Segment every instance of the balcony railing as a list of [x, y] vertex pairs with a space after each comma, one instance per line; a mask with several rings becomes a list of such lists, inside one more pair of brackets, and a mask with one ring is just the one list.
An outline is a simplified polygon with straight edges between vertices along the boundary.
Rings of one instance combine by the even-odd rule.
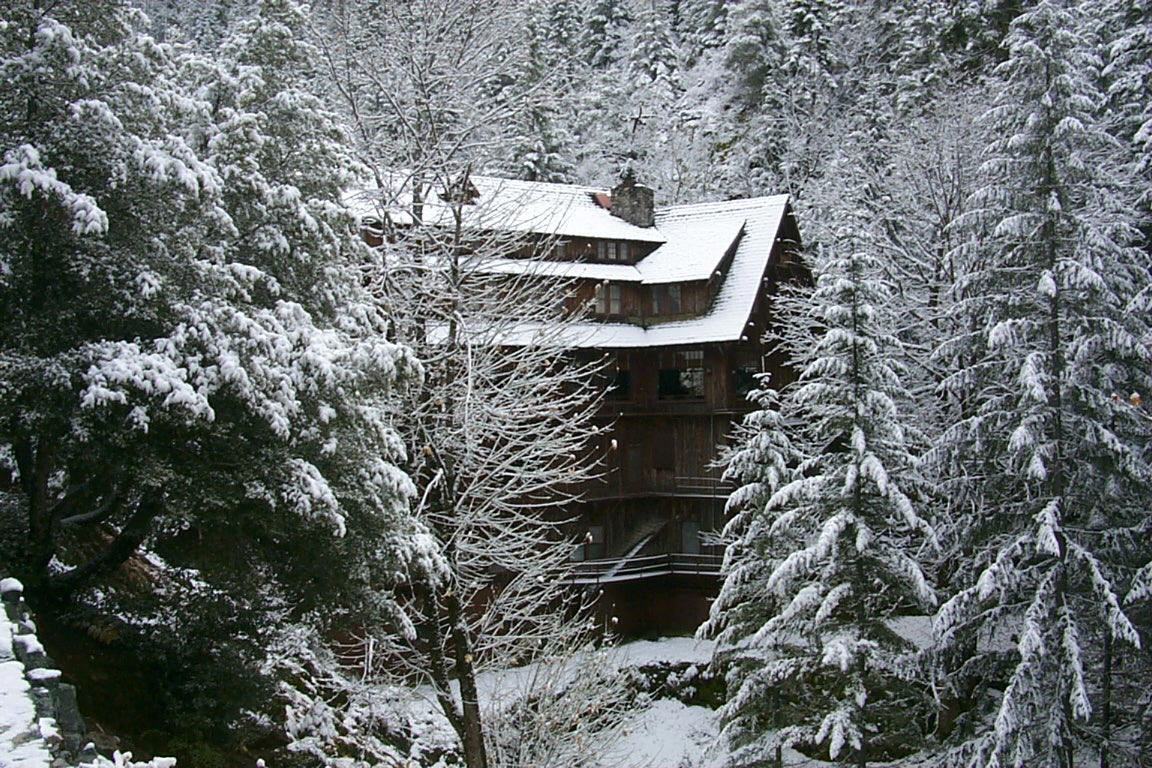
[[720, 554], [667, 553], [640, 557], [626, 557], [583, 561], [575, 564], [569, 582], [575, 584], [590, 585], [637, 580], [672, 575], [689, 575], [718, 577], [723, 558]]
[[664, 471], [649, 470], [638, 478], [623, 478], [615, 473], [596, 480], [588, 481], [582, 490], [585, 501], [650, 496], [673, 496], [726, 499], [736, 487], [732, 482], [723, 480], [719, 475], [707, 476], [680, 476]]

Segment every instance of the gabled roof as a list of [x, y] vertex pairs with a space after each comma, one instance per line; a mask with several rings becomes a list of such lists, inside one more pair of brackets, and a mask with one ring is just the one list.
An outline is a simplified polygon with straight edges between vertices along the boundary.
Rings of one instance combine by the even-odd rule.
[[[626, 323], [583, 322], [575, 330], [571, 343], [578, 347], [615, 348], [691, 345], [740, 340], [746, 333], [747, 323], [761, 289], [761, 279], [765, 272], [787, 208], [787, 195], [671, 207], [663, 212], [664, 221], [675, 220], [674, 227], [664, 231], [684, 236], [678, 242], [690, 243], [696, 232], [725, 232], [724, 227], [743, 223], [743, 232], [730, 265], [709, 310], [702, 315], [657, 324], [644, 328]], [[661, 227], [662, 215], [657, 212], [657, 227]]]
[[[724, 237], [735, 228], [742, 230], [731, 264], [708, 311], [702, 315], [650, 325], [646, 328], [628, 323], [585, 321], [572, 327], [570, 336], [565, 341], [575, 347], [592, 348], [630, 348], [705, 344], [739, 340], [747, 333], [747, 323], [761, 289], [761, 279], [765, 272], [788, 205], [788, 196], [777, 196], [679, 206], [657, 211], [657, 229], [664, 223], [675, 222], [661, 231], [675, 237], [676, 251], [690, 254], [693, 241], [721, 233]], [[585, 267], [628, 269], [621, 265], [595, 265], [574, 263], [529, 261], [532, 274], [581, 277]], [[525, 343], [535, 333], [531, 327], [522, 327], [508, 337], [508, 343]]]
[[694, 214], [691, 209], [697, 206], [678, 206], [656, 211], [656, 229], [667, 239], [635, 265], [560, 261], [541, 262], [527, 259], [495, 258], [484, 262], [483, 269], [501, 274], [534, 274], [638, 283], [647, 285], [709, 280], [720, 266], [725, 255], [740, 236], [745, 224], [744, 218]]

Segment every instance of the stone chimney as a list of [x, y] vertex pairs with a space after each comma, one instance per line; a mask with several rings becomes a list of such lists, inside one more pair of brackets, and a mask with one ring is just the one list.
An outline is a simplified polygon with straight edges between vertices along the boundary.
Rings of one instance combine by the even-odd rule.
[[640, 227], [654, 227], [654, 195], [653, 190], [639, 183], [630, 175], [626, 175], [619, 184], [612, 189], [611, 196], [611, 214]]

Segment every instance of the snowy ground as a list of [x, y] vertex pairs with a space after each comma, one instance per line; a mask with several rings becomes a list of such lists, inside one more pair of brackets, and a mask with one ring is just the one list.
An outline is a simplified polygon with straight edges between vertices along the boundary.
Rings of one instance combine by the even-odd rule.
[[[626, 727], [624, 735], [615, 752], [625, 757], [629, 765], [663, 768], [697, 767], [704, 768], [719, 768], [724, 762], [723, 750], [717, 745], [718, 726], [714, 711], [704, 707], [687, 705], [673, 699], [660, 699], [652, 702], [651, 706], [635, 713]], [[621, 646], [618, 655], [621, 666], [641, 666], [658, 662], [689, 662], [703, 667], [710, 662], [715, 643], [687, 638], [666, 638], [658, 641], [638, 641]]]

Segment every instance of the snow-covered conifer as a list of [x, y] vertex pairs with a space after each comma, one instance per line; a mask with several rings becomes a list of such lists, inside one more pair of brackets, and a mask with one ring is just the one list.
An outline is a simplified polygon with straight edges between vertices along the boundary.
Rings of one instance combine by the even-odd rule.
[[[819, 267], [816, 291], [787, 301], [784, 342], [800, 378], [784, 391], [778, 415], [766, 394], [742, 431], [746, 442], [732, 455], [732, 471], [745, 483], [732, 499], [737, 511], [726, 563], [726, 582], [709, 627], [720, 634], [719, 658], [731, 657], [729, 699], [722, 712], [737, 764], [759, 764], [780, 746], [799, 745], [857, 765], [912, 747], [919, 736], [909, 715], [924, 701], [925, 691], [910, 675], [916, 648], [893, 630], [889, 620], [901, 615], [923, 613], [935, 605], [934, 592], [917, 562], [917, 553], [930, 546], [936, 534], [915, 509], [916, 464], [906, 445], [897, 403], [904, 395], [893, 359], [895, 341], [884, 329], [885, 290], [876, 261], [864, 253], [845, 250]], [[792, 445], [776, 432], [787, 428]]]
[[1099, 62], [1085, 5], [1042, 1], [1015, 18], [1005, 44], [1007, 59], [996, 71], [1002, 92], [984, 118], [991, 139], [968, 221], [972, 270], [964, 279], [964, 309], [971, 331], [966, 337], [972, 363], [945, 383], [950, 393], [968, 402], [967, 413], [944, 437], [956, 454], [953, 491], [970, 507], [949, 535], [963, 550], [959, 592], [941, 610], [936, 621], [947, 648], [961, 648], [966, 659], [952, 675], [956, 690], [999, 690], [987, 720], [976, 715], [958, 737], [970, 736], [957, 755], [971, 765], [1071, 765], [1078, 751], [1092, 745], [1106, 752], [1110, 745], [1087, 732], [1096, 692], [1109, 690], [1107, 652], [1113, 642], [1137, 643], [1137, 636], [1122, 604], [1123, 566], [1146, 533], [1145, 497], [1149, 481], [1144, 428], [1117, 393], [1146, 389], [1148, 374], [1146, 287], [1151, 279], [1122, 192], [1130, 183], [1119, 146], [1100, 124]]
[[581, 56], [594, 69], [605, 69], [613, 66], [626, 57], [623, 48], [623, 37], [631, 21], [629, 11], [623, 0], [590, 0], [586, 14], [585, 28], [581, 48]]
[[725, 51], [727, 69], [731, 72], [735, 80], [735, 90], [738, 103], [747, 108], [757, 108], [763, 100], [765, 82], [780, 65], [780, 56], [776, 13], [771, 2], [764, 0], [745, 0], [730, 9], [727, 26], [728, 30]]

